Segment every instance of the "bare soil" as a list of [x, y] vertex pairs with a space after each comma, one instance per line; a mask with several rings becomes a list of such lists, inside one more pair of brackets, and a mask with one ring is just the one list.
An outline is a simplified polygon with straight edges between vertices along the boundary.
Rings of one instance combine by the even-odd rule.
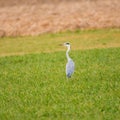
[[120, 0], [30, 0], [0, 0], [0, 37], [9, 36], [17, 36], [34, 35], [38, 35], [44, 33], [51, 32], [55, 32], [67, 30], [84, 29], [90, 29], [111, 28], [120, 28]]

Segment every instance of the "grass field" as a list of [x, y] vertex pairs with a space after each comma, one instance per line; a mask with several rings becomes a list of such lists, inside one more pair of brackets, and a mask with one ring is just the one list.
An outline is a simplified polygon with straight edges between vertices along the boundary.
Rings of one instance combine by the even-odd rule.
[[19, 37], [10, 37], [0, 38], [0, 56], [16, 55], [20, 55], [32, 53], [38, 53], [49, 52], [62, 51], [64, 50], [65, 52], [65, 48], [58, 45], [67, 41], [69, 41], [72, 45], [72, 50], [80, 50], [87, 49], [100, 48], [119, 47], [120, 47], [120, 29], [106, 29], [104, 30], [88, 30], [82, 31], [76, 30], [75, 32], [71, 32], [69, 31], [60, 33], [52, 34], [45, 34], [38, 36]]
[[[53, 34], [47, 34], [36, 37], [29, 37], [7, 38], [0, 38], [0, 54], [1, 55], [0, 60], [0, 119], [3, 120], [55, 120], [119, 120], [120, 118], [120, 40], [119, 42], [120, 34], [120, 30], [116, 29], [111, 30], [81, 31], [72, 32], [68, 32]], [[67, 40], [71, 42], [73, 51], [70, 52], [70, 56], [72, 57], [75, 62], [76, 67], [75, 72], [71, 79], [67, 81], [65, 74], [65, 67], [66, 61], [65, 52], [65, 48], [61, 48], [58, 44], [66, 41]], [[6, 56], [8, 55], [15, 55], [13, 56]], [[89, 48], [95, 48], [93, 49], [87, 49]], [[22, 54], [19, 56], [17, 55]]]

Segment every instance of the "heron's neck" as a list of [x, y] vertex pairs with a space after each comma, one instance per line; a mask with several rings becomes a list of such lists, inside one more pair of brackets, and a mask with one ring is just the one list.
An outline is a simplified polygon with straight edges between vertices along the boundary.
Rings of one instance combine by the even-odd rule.
[[68, 46], [68, 48], [66, 52], [66, 55], [68, 62], [71, 58], [69, 56], [68, 52], [70, 51], [70, 46]]

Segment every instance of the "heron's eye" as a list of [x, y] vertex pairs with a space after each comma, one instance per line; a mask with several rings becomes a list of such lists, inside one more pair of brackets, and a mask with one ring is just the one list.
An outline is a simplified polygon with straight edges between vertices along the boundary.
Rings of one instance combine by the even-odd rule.
[[69, 45], [69, 43], [67, 43], [65, 44]]

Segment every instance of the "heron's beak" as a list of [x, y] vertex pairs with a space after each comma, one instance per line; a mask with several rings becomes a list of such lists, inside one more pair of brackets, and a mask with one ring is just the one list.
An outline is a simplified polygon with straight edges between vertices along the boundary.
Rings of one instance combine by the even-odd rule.
[[59, 46], [63, 46], [63, 44], [59, 44]]

